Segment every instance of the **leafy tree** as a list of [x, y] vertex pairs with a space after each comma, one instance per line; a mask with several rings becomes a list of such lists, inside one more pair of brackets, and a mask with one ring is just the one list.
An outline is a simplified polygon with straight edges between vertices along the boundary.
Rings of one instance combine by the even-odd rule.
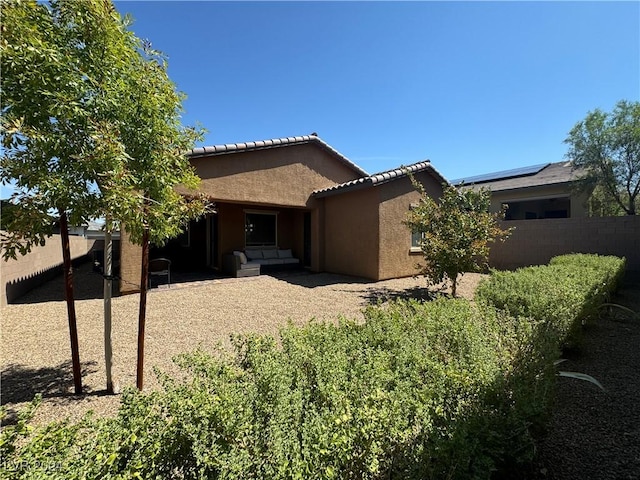
[[405, 223], [412, 232], [421, 234], [420, 246], [426, 263], [418, 266], [431, 285], [439, 284], [445, 280], [451, 281], [452, 295], [456, 296], [458, 277], [469, 271], [476, 271], [487, 266], [490, 242], [497, 240], [505, 240], [510, 234], [510, 230], [502, 230], [496, 222], [505, 213], [495, 214], [489, 213], [490, 201], [490, 192], [485, 190], [478, 191], [458, 189], [450, 185], [443, 185], [443, 194], [439, 202], [428, 195], [421, 184], [413, 179], [414, 186], [421, 195], [420, 203], [409, 211]]
[[[181, 125], [182, 102], [186, 96], [177, 90], [167, 75], [167, 62], [162, 53], [151, 48], [151, 44], [138, 38], [129, 31], [130, 18], [121, 18], [109, 1], [106, 20], [121, 33], [116, 43], [118, 54], [126, 61], [118, 63], [115, 76], [106, 88], [111, 101], [109, 114], [122, 154], [106, 173], [96, 178], [102, 197], [101, 211], [106, 220], [106, 239], [109, 240], [111, 231], [119, 226], [129, 232], [131, 240], [142, 245], [143, 255], [141, 268], [138, 357], [138, 387], [142, 389], [142, 377], [149, 243], [160, 244], [182, 232], [189, 220], [197, 218], [211, 209], [206, 199], [192, 192], [188, 197], [178, 192], [175, 187], [180, 185], [183, 191], [195, 190], [200, 181], [185, 154], [202, 137], [203, 129]], [[110, 283], [107, 279], [105, 283], [105, 331], [110, 331]], [[105, 358], [109, 366], [110, 339], [105, 333]], [[111, 276], [108, 264], [105, 260], [106, 276]], [[105, 254], [110, 250], [107, 244]]]
[[[81, 385], [67, 223], [79, 224], [91, 218], [105, 216], [106, 228], [109, 233], [122, 222], [135, 241], [148, 245], [149, 239], [157, 243], [180, 232], [185, 221], [202, 213], [204, 204], [199, 198], [187, 199], [173, 189], [178, 183], [192, 188], [198, 181], [184, 154], [200, 134], [197, 129], [181, 127], [179, 120], [183, 95], [177, 92], [167, 76], [164, 59], [127, 30], [128, 23], [121, 18], [109, 0], [53, 0], [48, 4], [17, 0], [3, 3], [2, 53], [2, 138], [4, 149], [1, 178], [3, 183], [16, 182], [17, 192], [10, 203], [20, 207], [13, 210], [3, 237], [3, 257], [9, 258], [28, 253], [33, 245], [43, 244], [52, 231], [51, 210], [58, 213], [63, 241], [63, 255], [76, 393], [81, 393]], [[105, 354], [107, 365], [107, 389], [111, 390], [110, 361], [109, 308], [105, 299]]]
[[68, 231], [68, 223], [79, 225], [95, 215], [100, 209], [100, 192], [95, 183], [96, 172], [108, 171], [108, 165], [117, 153], [110, 123], [104, 114], [108, 109], [108, 96], [101, 94], [100, 85], [108, 75], [110, 57], [106, 48], [110, 38], [99, 13], [104, 2], [53, 1], [48, 5], [31, 1], [16, 1], [2, 3], [2, 36], [0, 41], [2, 110], [1, 129], [3, 146], [1, 182], [8, 183], [14, 180], [17, 191], [11, 198], [14, 209], [3, 233], [3, 258], [16, 258], [16, 253], [27, 254], [34, 245], [42, 245], [53, 230], [52, 212], [57, 215], [61, 232], [66, 297], [70, 331], [75, 392], [82, 392]]
[[607, 206], [607, 202], [613, 203], [628, 215], [635, 215], [638, 210], [640, 187], [640, 102], [631, 102], [623, 100], [618, 102], [612, 112], [608, 113], [597, 109], [588, 113], [584, 120], [577, 123], [569, 133], [564, 142], [570, 146], [566, 157], [573, 161], [575, 167], [586, 171], [581, 179], [583, 188], [596, 188], [602, 199], [598, 203], [604, 206], [603, 211], [608, 213], [616, 210], [615, 206]]
[[184, 95], [177, 91], [167, 75], [167, 62], [160, 52], [153, 50], [150, 44], [140, 42], [136, 46], [141, 53], [130, 65], [131, 70], [126, 77], [127, 81], [123, 83], [119, 130], [128, 159], [124, 169], [112, 178], [120, 187], [105, 190], [119, 193], [123, 190], [136, 193], [132, 195], [125, 195], [126, 205], [121, 197], [109, 199], [107, 203], [111, 208], [107, 215], [107, 219], [117, 218], [123, 221], [132, 241], [142, 246], [142, 257], [140, 291], [137, 385], [139, 389], [143, 388], [144, 339], [148, 277], [149, 244], [161, 244], [180, 233], [188, 221], [196, 218], [211, 210], [211, 206], [205, 197], [193, 194], [186, 196], [175, 190], [177, 184], [194, 190], [200, 181], [185, 154], [202, 135], [202, 131], [192, 127], [183, 127], [180, 120]]
[[[580, 193], [584, 192], [585, 190], [590, 193], [586, 203], [588, 215], [592, 217], [617, 216], [625, 215], [626, 213], [617, 202], [608, 195], [603, 185], [595, 185], [591, 182], [585, 181], [578, 181], [576, 185], [576, 191]], [[636, 211], [638, 208], [638, 201], [636, 201]]]

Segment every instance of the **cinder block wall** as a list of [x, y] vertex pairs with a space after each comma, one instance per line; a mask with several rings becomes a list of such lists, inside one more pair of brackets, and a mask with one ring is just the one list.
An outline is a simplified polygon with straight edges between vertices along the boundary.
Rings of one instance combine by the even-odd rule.
[[121, 260], [120, 271], [120, 294], [127, 294], [140, 292], [140, 278], [141, 272], [142, 250], [141, 246], [131, 243], [129, 234], [121, 227], [120, 256]]
[[569, 253], [593, 253], [626, 257], [628, 270], [640, 270], [640, 216], [576, 218], [508, 221], [502, 222], [502, 227], [516, 227], [507, 242], [492, 244], [489, 264], [493, 267], [500, 269], [511, 269], [523, 266], [545, 264], [554, 256]]
[[[25, 256], [18, 256], [16, 260], [0, 261], [0, 283], [2, 290], [0, 297], [0, 305], [6, 305], [32, 289], [46, 281], [59, 272], [62, 265], [62, 251], [60, 235], [54, 235], [46, 239], [46, 245], [34, 247], [30, 253]], [[83, 237], [71, 236], [70, 241], [71, 256], [72, 260], [84, 256], [91, 250], [95, 240], [89, 240]]]

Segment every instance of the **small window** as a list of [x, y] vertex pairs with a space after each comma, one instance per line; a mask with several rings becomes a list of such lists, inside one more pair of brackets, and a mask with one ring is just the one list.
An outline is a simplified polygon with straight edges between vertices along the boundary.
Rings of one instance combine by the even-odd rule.
[[411, 245], [410, 252], [421, 252], [421, 242], [424, 237], [424, 234], [420, 232], [412, 232], [411, 235]]
[[412, 232], [411, 237], [411, 247], [414, 248], [420, 248], [420, 242], [422, 238], [422, 234], [419, 232]]
[[245, 245], [248, 247], [273, 247], [277, 246], [277, 214], [273, 213], [267, 213], [245, 212]]
[[[424, 235], [420, 232], [412, 232], [411, 235], [411, 239], [410, 252], [414, 253], [417, 252], [421, 252], [421, 247], [420, 243]], [[418, 207], [418, 204], [411, 204], [409, 208], [412, 210]]]

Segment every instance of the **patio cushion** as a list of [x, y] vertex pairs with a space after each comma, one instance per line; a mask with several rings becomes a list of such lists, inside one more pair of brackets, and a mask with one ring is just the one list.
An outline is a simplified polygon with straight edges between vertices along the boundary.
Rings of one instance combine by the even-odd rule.
[[283, 259], [272, 258], [270, 259], [258, 259], [254, 261], [262, 265], [279, 265], [283, 264]]
[[278, 257], [278, 251], [274, 249], [270, 249], [266, 250], [263, 250], [263, 258], [266, 259], [277, 259]]
[[246, 256], [250, 259], [260, 259], [264, 258], [263, 255], [263, 251], [261, 250], [246, 250]]
[[240, 267], [241, 270], [248, 270], [255, 269], [257, 268], [259, 272], [259, 270], [260, 264], [256, 262], [248, 262], [250, 263], [241, 264]]
[[253, 262], [249, 262], [242, 264], [240, 255], [229, 253], [231, 254], [224, 254], [222, 260], [222, 267], [224, 272], [236, 278], [241, 277], [255, 276], [260, 275], [261, 267], [259, 263]]
[[247, 257], [244, 252], [238, 251], [234, 251], [233, 254], [239, 257], [241, 265], [247, 264], [248, 260]]
[[[292, 249], [258, 248], [249, 248], [245, 250], [246, 257], [248, 258], [248, 265], [255, 264], [273, 270], [278, 270], [282, 268], [293, 267], [300, 265], [300, 259], [293, 257]], [[244, 265], [238, 265], [238, 268], [245, 269]]]

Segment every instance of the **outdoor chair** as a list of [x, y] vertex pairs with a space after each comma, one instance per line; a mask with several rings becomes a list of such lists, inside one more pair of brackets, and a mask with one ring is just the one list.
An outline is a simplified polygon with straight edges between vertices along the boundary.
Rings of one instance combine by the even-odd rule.
[[167, 278], [168, 285], [170, 288], [170, 272], [171, 260], [164, 258], [157, 258], [149, 261], [149, 288], [151, 288], [151, 278], [155, 276], [166, 276]]

